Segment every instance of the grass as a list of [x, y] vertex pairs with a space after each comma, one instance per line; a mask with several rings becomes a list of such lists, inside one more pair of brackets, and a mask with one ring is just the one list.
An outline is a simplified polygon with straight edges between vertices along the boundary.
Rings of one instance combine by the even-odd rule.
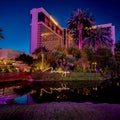
[[32, 73], [32, 78], [35, 80], [103, 80], [104, 79], [103, 76], [102, 77], [100, 73], [91, 73], [77, 72], [71, 72], [66, 75], [67, 76], [62, 76], [62, 74], [58, 73], [43, 72], [34, 72], [36, 73]]

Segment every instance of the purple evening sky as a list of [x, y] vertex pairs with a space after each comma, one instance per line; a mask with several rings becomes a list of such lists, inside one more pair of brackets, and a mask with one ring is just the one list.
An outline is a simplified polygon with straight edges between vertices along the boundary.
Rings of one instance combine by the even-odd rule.
[[5, 38], [6, 39], [1, 40], [0, 43], [0, 48], [6, 48], [21, 51], [28, 53], [29, 53], [30, 43], [30, 11], [32, 8], [36, 8], [43, 7], [55, 18], [62, 27], [66, 27], [67, 20], [70, 16], [70, 14], [78, 8], [85, 9], [87, 9], [88, 8], [90, 12], [94, 15], [96, 23], [98, 24], [102, 24], [111, 23], [114, 25], [115, 25], [116, 33], [116, 40], [120, 39], [120, 34], [119, 36], [120, 30], [120, 13], [119, 0], [0, 0], [0, 28], [4, 29], [3, 30], [3, 34]]

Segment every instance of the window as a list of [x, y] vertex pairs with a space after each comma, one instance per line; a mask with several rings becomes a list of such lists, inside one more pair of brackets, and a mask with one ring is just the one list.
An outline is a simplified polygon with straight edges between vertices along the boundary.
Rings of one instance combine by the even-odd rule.
[[39, 14], [38, 12], [38, 22], [43, 21], [45, 20], [45, 16], [44, 13], [40, 12]]

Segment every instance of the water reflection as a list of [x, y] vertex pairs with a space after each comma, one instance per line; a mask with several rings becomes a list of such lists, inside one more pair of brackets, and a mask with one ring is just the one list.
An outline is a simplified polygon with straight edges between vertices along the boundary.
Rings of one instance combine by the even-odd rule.
[[10, 96], [0, 96], [0, 104], [6, 104], [6, 101], [8, 101], [12, 99], [12, 97]]
[[14, 97], [15, 98], [19, 97], [21, 96], [14, 91], [16, 89], [22, 88], [20, 87], [22, 86], [26, 83], [25, 79], [24, 81], [20, 80], [16, 81], [12, 81], [4, 82], [0, 82], [0, 104], [15, 103]]
[[18, 97], [14, 99], [14, 102], [20, 104], [31, 104], [35, 103], [33, 100], [31, 95], [30, 94], [26, 94], [28, 95], [25, 95]]
[[14, 92], [14, 88], [18, 88], [20, 86], [11, 86], [9, 87], [4, 87], [0, 89], [0, 104], [6, 104], [6, 102], [12, 99], [17, 97], [18, 95]]
[[19, 96], [14, 98], [10, 96], [0, 96], [0, 104], [34, 104], [35, 103], [31, 95], [29, 94], [21, 96]]
[[46, 102], [59, 101], [63, 101], [88, 102], [96, 102], [94, 103], [103, 102], [116, 103], [120, 103], [120, 97], [119, 92], [120, 94], [120, 88], [118, 85], [114, 84], [110, 84], [102, 86], [85, 87], [75, 88], [71, 87], [69, 83], [67, 82], [59, 81], [55, 82], [57, 81], [33, 81], [35, 82], [31, 82], [27, 83], [28, 82], [21, 83], [18, 85], [10, 85], [12, 84], [2, 86], [2, 88], [0, 84], [0, 104], [8, 104], [12, 103], [17, 104], [30, 104]]

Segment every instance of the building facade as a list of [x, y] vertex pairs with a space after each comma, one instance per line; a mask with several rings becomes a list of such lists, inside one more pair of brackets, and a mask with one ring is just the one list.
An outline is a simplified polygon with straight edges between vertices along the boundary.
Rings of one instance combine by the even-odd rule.
[[[48, 50], [50, 51], [59, 46], [62, 46], [69, 47], [74, 45], [74, 41], [73, 41], [72, 37], [69, 32], [66, 28], [62, 28], [48, 12], [43, 8], [34, 8], [30, 11], [31, 17], [31, 22], [30, 26], [31, 31], [30, 42], [30, 53], [32, 54], [37, 48], [44, 47]], [[111, 30], [111, 37], [113, 41], [112, 51], [114, 52], [115, 36], [115, 26], [114, 26], [110, 23], [108, 24], [97, 25], [99, 26], [97, 27], [103, 27], [101, 28], [107, 29], [107, 28]]]
[[115, 26], [112, 25], [112, 23], [107, 23], [109, 24], [102, 24], [97, 26], [100, 27], [100, 28], [110, 30], [111, 34], [110, 32], [110, 36], [113, 42], [112, 43], [112, 48], [111, 49], [112, 53], [114, 53], [115, 45]]
[[31, 32], [30, 53], [33, 53], [36, 49], [40, 47], [44, 47], [49, 50], [51, 50], [60, 45], [62, 45], [63, 39], [63, 28], [56, 22], [52, 16], [47, 13], [47, 11], [46, 11], [42, 8], [35, 9], [37, 8], [35, 8], [30, 11], [30, 12], [32, 16], [32, 20], [30, 26], [31, 24]]

